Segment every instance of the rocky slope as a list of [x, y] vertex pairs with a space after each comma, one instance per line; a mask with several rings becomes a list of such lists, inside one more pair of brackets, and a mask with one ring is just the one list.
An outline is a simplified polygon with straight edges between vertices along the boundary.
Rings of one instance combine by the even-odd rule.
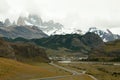
[[19, 43], [21, 42], [17, 43], [13, 43], [7, 42], [2, 39], [0, 39], [0, 57], [9, 58], [14, 59], [20, 61], [30, 61], [28, 60], [32, 61], [47, 62], [49, 62], [49, 58], [48, 60], [45, 50], [33, 44], [27, 43]]
[[[22, 26], [12, 25], [7, 27], [5, 26], [0, 27], [0, 36], [4, 37], [13, 38], [22, 37], [27, 39], [38, 38], [47, 37], [47, 36], [44, 32], [39, 29], [37, 28], [39, 27], [33, 26], [26, 26], [28, 25], [24, 26], [26, 25]], [[6, 23], [6, 25], [7, 25], [7, 24]]]

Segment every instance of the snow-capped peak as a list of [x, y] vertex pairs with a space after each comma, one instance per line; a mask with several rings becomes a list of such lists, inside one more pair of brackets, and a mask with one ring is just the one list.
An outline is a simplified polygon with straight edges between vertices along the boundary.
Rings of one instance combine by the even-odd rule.
[[57, 35], [55, 34], [59, 35], [72, 34], [81, 34], [82, 35], [83, 34], [81, 30], [74, 28], [66, 28], [62, 27], [64, 28], [54, 31], [52, 35]]
[[42, 18], [37, 15], [30, 15], [27, 17], [19, 17], [18, 21], [18, 25], [25, 25], [34, 26], [38, 26], [38, 28], [48, 35], [57, 35], [55, 34], [59, 35], [72, 34], [82, 34], [82, 31], [78, 29], [74, 28], [65, 28], [62, 24], [54, 22], [53, 20], [46, 21], [42, 22], [44, 21], [41, 19]]
[[95, 27], [90, 27], [92, 28], [89, 28], [88, 32], [92, 32], [98, 35], [102, 38], [104, 42], [112, 41], [116, 39], [120, 39], [120, 36], [112, 33], [109, 29], [103, 30], [101, 30]]

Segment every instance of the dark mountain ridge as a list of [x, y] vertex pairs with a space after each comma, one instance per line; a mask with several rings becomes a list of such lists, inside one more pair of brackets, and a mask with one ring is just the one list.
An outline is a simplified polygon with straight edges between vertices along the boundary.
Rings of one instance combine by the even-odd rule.
[[105, 46], [104, 46], [100, 48], [93, 48], [90, 53], [90, 57], [91, 59], [95, 59], [103, 61], [120, 61], [120, 40], [117, 40], [113, 41], [105, 43]]
[[[87, 55], [89, 56], [88, 60], [99, 61], [97, 60], [102, 61], [120, 61], [119, 59], [120, 55], [119, 52], [120, 54], [120, 40], [113, 41], [109, 42], [106, 42], [106, 43], [102, 41], [102, 40], [98, 35], [94, 33], [89, 32], [84, 35], [73, 34], [61, 35], [53, 35], [49, 37], [38, 39], [30, 39], [30, 40], [22, 38], [10, 39], [4, 37], [4, 39], [10, 42], [14, 42], [17, 43], [22, 42], [36, 44], [36, 45], [44, 47], [46, 50], [50, 51], [52, 51], [47, 49], [51, 49], [53, 50], [51, 54], [52, 56], [56, 55], [58, 53], [60, 54], [58, 55], [66, 55], [64, 54], [63, 53], [68, 53], [68, 55], [76, 55], [77, 52], [77, 55], [82, 55], [80, 54]], [[61, 54], [60, 53], [60, 52], [61, 52], [64, 47], [65, 52], [64, 50]], [[55, 52], [54, 52], [54, 50], [57, 51], [59, 52]], [[53, 52], [55, 54], [53, 55], [52, 54]], [[70, 51], [70, 54], [69, 53]]]
[[29, 43], [21, 43], [23, 42], [16, 43], [8, 42], [2, 39], [0, 39], [0, 57], [9, 58], [14, 59], [20, 61], [32, 61], [45, 62], [49, 62], [49, 60], [44, 49], [39, 47], [36, 45]]
[[88, 53], [91, 49], [91, 48], [103, 46], [104, 44], [104, 43], [101, 38], [97, 35], [93, 33], [87, 32], [89, 33], [87, 33], [84, 35], [75, 34], [59, 35], [55, 35], [48, 37], [39, 39], [35, 39], [27, 40], [22, 38], [10, 39], [4, 38], [7, 40], [13, 42], [17, 42], [21, 41], [26, 42], [31, 42], [36, 44], [40, 46], [42, 46], [46, 48], [56, 49], [61, 48], [63, 47], [73, 51], [79, 51], [84, 53]]

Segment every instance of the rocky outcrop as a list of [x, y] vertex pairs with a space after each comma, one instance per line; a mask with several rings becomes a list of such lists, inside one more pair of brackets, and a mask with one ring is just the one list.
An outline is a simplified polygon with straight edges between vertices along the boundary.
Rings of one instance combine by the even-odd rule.
[[17, 25], [20, 26], [24, 26], [25, 24], [25, 18], [20, 16], [17, 21]]

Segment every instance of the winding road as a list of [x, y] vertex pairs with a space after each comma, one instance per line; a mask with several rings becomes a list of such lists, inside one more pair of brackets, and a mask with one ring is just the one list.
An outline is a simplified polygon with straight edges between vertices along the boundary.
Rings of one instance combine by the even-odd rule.
[[[78, 72], [77, 71], [66, 68], [53, 63], [54, 62], [48, 63], [53, 66], [64, 70], [68, 72], [72, 73], [72, 75], [58, 76], [52, 77], [48, 77], [36, 79], [30, 79], [33, 80], [53, 80], [61, 78], [68, 77], [75, 75], [81, 75], [86, 73], [86, 71]], [[87, 75], [93, 79], [94, 80], [99, 80], [94, 77], [94, 76], [86, 74]]]
[[81, 73], [78, 72], [64, 67], [58, 65], [53, 63], [52, 61], [51, 63], [48, 63], [53, 66], [64, 70], [68, 72], [72, 73], [72, 75], [78, 75], [83, 74], [83, 72]]

